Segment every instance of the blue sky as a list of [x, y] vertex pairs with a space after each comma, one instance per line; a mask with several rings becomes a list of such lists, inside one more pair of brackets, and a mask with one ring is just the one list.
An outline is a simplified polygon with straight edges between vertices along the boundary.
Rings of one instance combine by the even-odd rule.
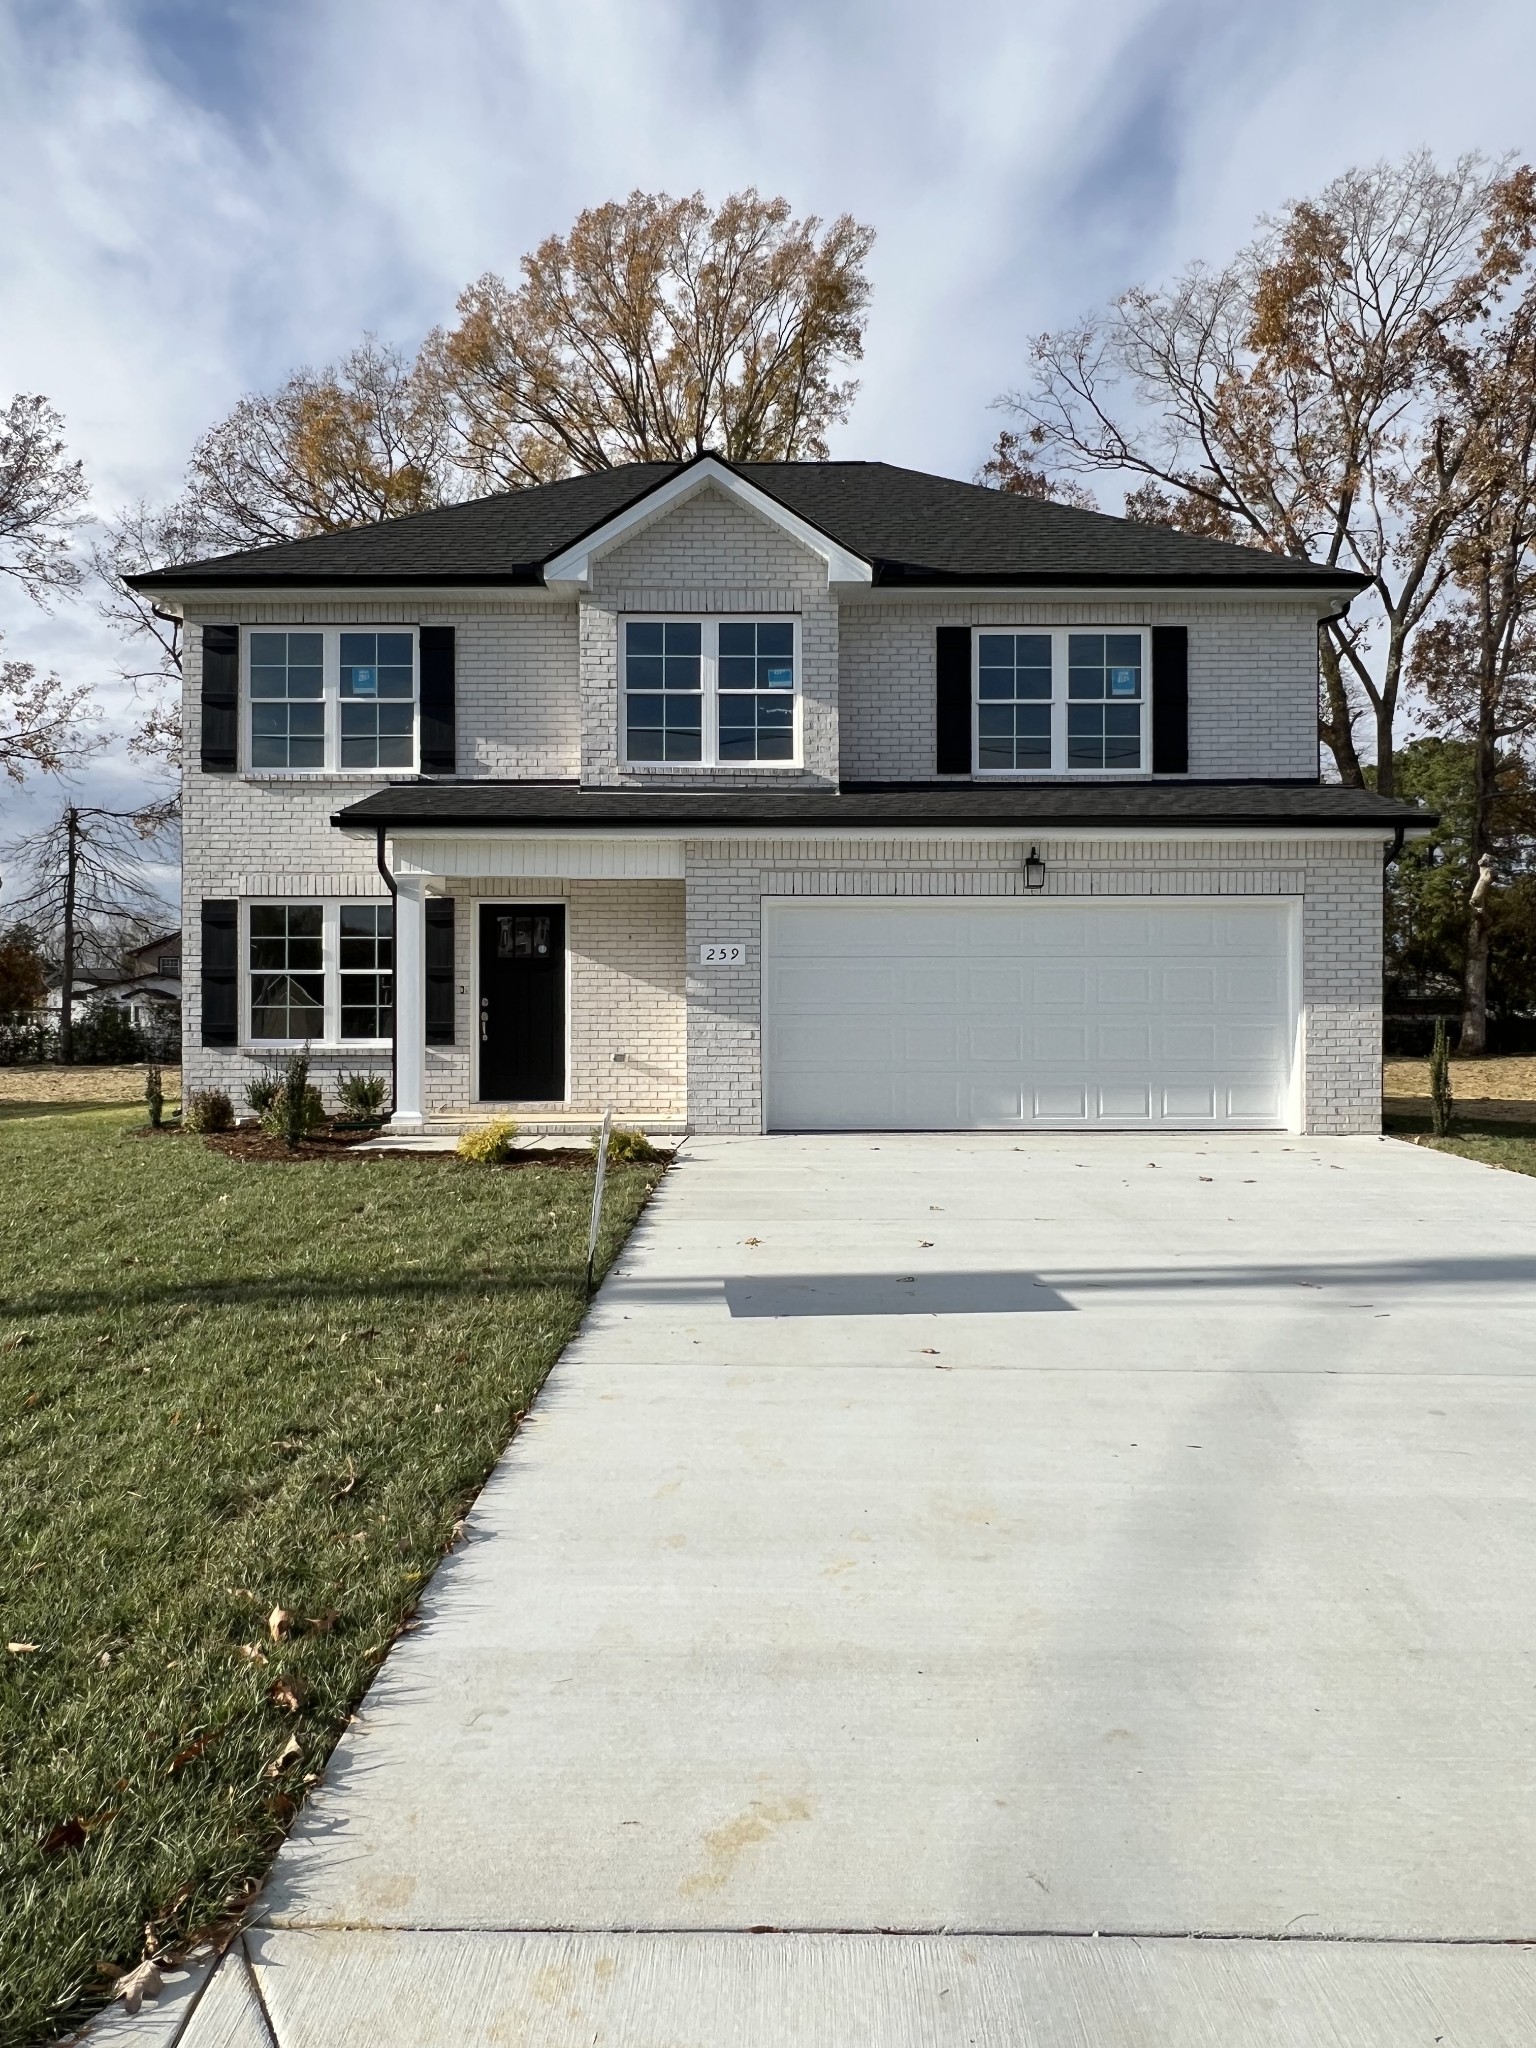
[[[1218, 260], [1247, 236], [1256, 217], [1353, 164], [1412, 149], [1536, 153], [1529, 82], [1536, 73], [1536, 10], [1520, 0], [1082, 0], [773, 0], [47, 0], [0, 0], [0, 392], [44, 390], [62, 410], [100, 507], [174, 491], [190, 444], [246, 390], [333, 358], [369, 329], [409, 349], [482, 271], [514, 272], [520, 255], [587, 205], [638, 187], [719, 195], [752, 182], [824, 217], [848, 210], [878, 230], [861, 397], [833, 449], [970, 476], [1001, 424], [989, 401], [1021, 376], [1029, 337], [1136, 281], [1160, 278], [1197, 254]], [[0, 590], [5, 648], [97, 685], [114, 713], [113, 647], [84, 601], [45, 616]], [[115, 752], [91, 776], [99, 800], [129, 801], [139, 773]], [[0, 788], [0, 838], [53, 800], [46, 787], [21, 799]]]

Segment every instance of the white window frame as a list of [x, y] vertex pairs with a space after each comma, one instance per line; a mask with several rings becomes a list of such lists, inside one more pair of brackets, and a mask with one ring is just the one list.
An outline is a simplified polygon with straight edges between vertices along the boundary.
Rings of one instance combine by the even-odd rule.
[[[241, 724], [244, 775], [252, 778], [310, 780], [318, 778], [375, 780], [418, 775], [420, 771], [421, 726], [420, 707], [421, 686], [419, 628], [416, 623], [351, 621], [340, 625], [318, 625], [312, 622], [275, 620], [241, 626], [240, 662]], [[345, 633], [408, 634], [412, 644], [412, 750], [410, 766], [370, 767], [341, 766], [340, 637]], [[251, 688], [251, 635], [259, 633], [308, 633], [322, 636], [322, 692], [325, 764], [317, 768], [258, 767], [254, 765], [254, 700]]]
[[263, 895], [240, 901], [240, 1050], [254, 1056], [276, 1056], [303, 1050], [305, 1039], [255, 1039], [252, 1028], [251, 911], [257, 908], [320, 908], [322, 915], [322, 970], [324, 977], [323, 1036], [306, 1041], [313, 1051], [370, 1054], [388, 1052], [392, 1039], [342, 1039], [339, 1034], [341, 1012], [340, 969], [340, 913], [344, 905], [387, 902], [388, 898], [356, 897], [325, 899]]
[[[1066, 626], [1019, 623], [997, 623], [972, 627], [971, 641], [972, 774], [979, 779], [1026, 781], [1064, 779], [1140, 780], [1151, 776], [1152, 635], [1150, 626], [1123, 623], [1109, 624], [1086, 621]], [[1136, 769], [1068, 766], [1068, 677], [1070, 636], [1080, 634], [1136, 635], [1142, 642], [1142, 676], [1140, 738], [1141, 766]], [[980, 642], [983, 635], [1025, 635], [1050, 638], [1052, 643], [1051, 764], [1049, 769], [982, 767], [980, 759], [981, 742], [980, 719]]]
[[[618, 759], [621, 766], [636, 773], [671, 775], [718, 771], [727, 773], [770, 774], [803, 770], [803, 680], [801, 623], [799, 615], [759, 610], [716, 613], [637, 612], [621, 613], [618, 618]], [[784, 760], [721, 761], [719, 751], [718, 629], [722, 624], [789, 624], [792, 630], [794, 675], [791, 758]], [[628, 753], [627, 625], [631, 623], [698, 624], [701, 628], [701, 758], [693, 762], [631, 760]]]

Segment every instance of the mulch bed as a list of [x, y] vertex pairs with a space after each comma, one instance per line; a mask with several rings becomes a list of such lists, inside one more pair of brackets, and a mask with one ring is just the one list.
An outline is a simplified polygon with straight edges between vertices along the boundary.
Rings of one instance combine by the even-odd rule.
[[[246, 1163], [287, 1163], [310, 1160], [354, 1160], [365, 1164], [399, 1157], [441, 1163], [457, 1162], [454, 1152], [407, 1152], [404, 1148], [360, 1153], [357, 1148], [379, 1134], [373, 1130], [321, 1130], [291, 1148], [283, 1139], [255, 1129], [230, 1132], [206, 1135], [203, 1142], [211, 1149]], [[592, 1170], [594, 1156], [589, 1148], [515, 1152], [502, 1164], [502, 1170], [532, 1167]]]

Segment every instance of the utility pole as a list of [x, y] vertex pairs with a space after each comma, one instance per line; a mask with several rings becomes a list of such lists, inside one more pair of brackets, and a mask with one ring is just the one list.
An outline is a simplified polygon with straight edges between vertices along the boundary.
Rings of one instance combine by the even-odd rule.
[[71, 1064], [73, 1048], [73, 1024], [72, 1015], [74, 970], [76, 879], [79, 845], [78, 811], [71, 804], [66, 813], [66, 866], [63, 908], [59, 1056], [62, 1064]]

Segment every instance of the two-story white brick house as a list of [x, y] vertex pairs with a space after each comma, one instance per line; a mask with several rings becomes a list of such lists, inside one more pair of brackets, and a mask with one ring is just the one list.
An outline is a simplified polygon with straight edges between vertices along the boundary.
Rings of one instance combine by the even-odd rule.
[[318, 1076], [391, 1066], [396, 1129], [452, 1125], [507, 1109], [531, 1126], [597, 1116], [719, 1132], [843, 1128], [1239, 1127], [1358, 1133], [1379, 1126], [1382, 860], [1426, 819], [1405, 804], [1319, 782], [1316, 735], [1317, 625], [1359, 590], [1352, 574], [873, 463], [727, 464], [709, 455], [687, 465], [637, 465], [135, 579], [186, 620], [185, 1085], [241, 1088], [263, 1057], [308, 1042]]

